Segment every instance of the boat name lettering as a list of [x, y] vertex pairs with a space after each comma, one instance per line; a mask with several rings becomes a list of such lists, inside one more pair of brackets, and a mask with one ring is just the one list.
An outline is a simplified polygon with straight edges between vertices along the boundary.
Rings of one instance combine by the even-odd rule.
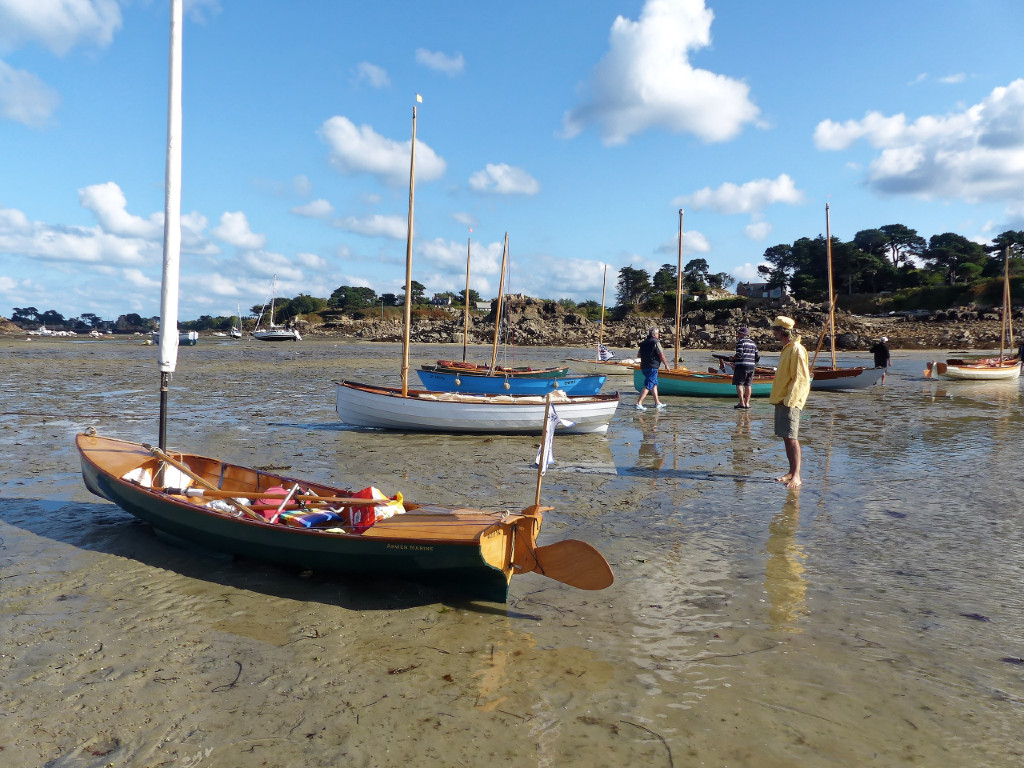
[[405, 544], [396, 544], [388, 543], [386, 546], [387, 549], [412, 550], [419, 551], [433, 551], [434, 547], [432, 546]]

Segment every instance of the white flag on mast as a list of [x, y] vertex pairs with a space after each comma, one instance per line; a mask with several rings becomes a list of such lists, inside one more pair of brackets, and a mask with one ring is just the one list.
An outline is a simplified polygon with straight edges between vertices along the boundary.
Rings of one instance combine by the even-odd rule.
[[543, 475], [548, 467], [555, 462], [553, 454], [553, 437], [557, 426], [569, 427], [573, 426], [575, 422], [565, 419], [560, 418], [557, 413], [553, 404], [549, 411], [548, 418], [544, 429], [543, 438], [536, 457], [534, 464], [541, 467], [541, 474]]

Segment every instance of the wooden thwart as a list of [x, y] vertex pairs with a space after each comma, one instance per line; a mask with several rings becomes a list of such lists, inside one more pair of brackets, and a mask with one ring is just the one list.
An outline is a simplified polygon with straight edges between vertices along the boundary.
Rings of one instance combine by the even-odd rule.
[[[165, 488], [164, 492], [169, 494], [216, 499], [227, 499], [243, 497], [248, 497], [262, 499], [278, 499], [283, 500], [287, 499], [287, 494], [271, 493], [260, 491], [247, 492], [241, 491], [233, 491], [205, 488], [199, 489]], [[392, 503], [390, 499], [368, 499], [349, 497], [336, 497], [297, 493], [290, 496], [290, 500], [327, 503], [340, 506], [380, 506]]]
[[[212, 490], [217, 490], [209, 482], [192, 471], [187, 465], [174, 459], [159, 448], [144, 443], [143, 447], [150, 451], [156, 457], [174, 467], [195, 481]], [[242, 503], [236, 501], [230, 497], [226, 497], [226, 501], [233, 506], [238, 509], [249, 518], [266, 522], [265, 518], [261, 515]]]

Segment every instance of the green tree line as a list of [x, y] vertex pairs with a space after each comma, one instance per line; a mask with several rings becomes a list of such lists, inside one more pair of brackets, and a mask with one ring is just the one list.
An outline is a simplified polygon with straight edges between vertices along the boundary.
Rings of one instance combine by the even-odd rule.
[[[873, 229], [860, 230], [848, 243], [832, 236], [831, 247], [834, 291], [847, 294], [893, 292], [906, 289], [966, 285], [1002, 276], [1007, 250], [1011, 259], [1011, 274], [1024, 273], [1024, 231], [1006, 230], [987, 244], [980, 244], [958, 234], [950, 232], [934, 235], [926, 240], [913, 229], [901, 224], [893, 224]], [[765, 250], [758, 272], [766, 284], [785, 287], [795, 298], [815, 300], [827, 293], [828, 266], [826, 237], [819, 234], [816, 238], [801, 238], [790, 244], [779, 244]]]

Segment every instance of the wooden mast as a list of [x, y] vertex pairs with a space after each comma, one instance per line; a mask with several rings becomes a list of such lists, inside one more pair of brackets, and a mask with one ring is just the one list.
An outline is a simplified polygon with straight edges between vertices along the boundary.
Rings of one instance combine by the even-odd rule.
[[829, 206], [827, 202], [825, 207], [826, 215], [826, 249], [828, 296], [828, 306], [829, 318], [828, 323], [821, 333], [810, 367], [814, 370], [818, 354], [820, 353], [826, 332], [830, 337], [831, 368], [834, 372], [837, 368], [835, 349], [835, 335], [834, 312], [835, 304], [833, 292], [833, 282], [830, 225], [830, 211]]
[[608, 267], [606, 263], [604, 266], [604, 278], [602, 291], [601, 310], [601, 316], [599, 330], [599, 336], [596, 360], [601, 361], [601, 349], [603, 341], [603, 335], [605, 311], [605, 303], [607, 276], [607, 271]]
[[680, 208], [679, 216], [678, 255], [677, 278], [676, 305], [675, 340], [675, 353], [672, 368], [674, 370], [679, 366], [680, 352], [680, 329], [682, 305], [683, 243], [683, 232], [684, 210]]
[[[408, 397], [408, 389], [409, 349], [411, 332], [412, 250], [413, 236], [414, 202], [415, 155], [417, 108], [414, 104], [412, 115], [412, 136], [411, 140], [409, 198], [406, 261], [406, 273], [405, 296], [403, 342], [403, 356], [401, 372], [402, 397]], [[417, 94], [417, 101], [421, 100]]]
[[833, 282], [832, 259], [830, 225], [830, 211], [829, 204], [826, 202], [826, 240], [827, 270], [829, 305], [829, 323], [830, 345], [832, 369], [836, 370], [835, 337], [835, 324], [834, 319], [835, 303], [833, 291]]
[[463, 362], [466, 362], [467, 358], [468, 333], [469, 325], [470, 297], [470, 264], [471, 242], [471, 237], [467, 239], [467, 258], [466, 279], [465, 298], [464, 329]]
[[504, 283], [508, 250], [508, 233], [505, 234], [500, 278], [499, 283], [499, 291], [498, 302], [495, 319], [495, 324], [494, 337], [489, 375], [493, 375], [496, 365], [497, 354], [501, 317], [503, 307], [504, 289]]
[[[1004, 282], [1000, 344], [999, 362], [1002, 363], [1004, 356], [1004, 342], [1008, 343], [1012, 349], [1013, 332], [1012, 331], [1012, 303], [1010, 291], [1009, 272], [1009, 261], [1010, 255], [1009, 246], [1007, 246], [1005, 251], [1004, 264]], [[1009, 327], [1009, 334], [1006, 333]]]

